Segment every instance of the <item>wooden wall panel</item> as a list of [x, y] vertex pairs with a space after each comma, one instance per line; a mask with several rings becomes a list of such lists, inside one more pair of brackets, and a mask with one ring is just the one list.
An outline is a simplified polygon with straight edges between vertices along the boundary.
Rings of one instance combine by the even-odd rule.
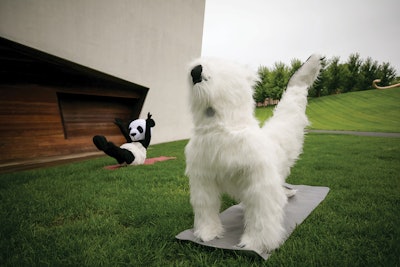
[[136, 98], [132, 98], [112, 97], [80, 94], [67, 94], [63, 93], [58, 95], [58, 100], [60, 104], [60, 110], [63, 122], [66, 138], [69, 139], [76, 137], [92, 135], [95, 130], [98, 134], [107, 135], [114, 135], [119, 133], [119, 129], [112, 124], [115, 118], [120, 118], [124, 121], [129, 121], [135, 118], [132, 107], [136, 106], [138, 102]]
[[125, 142], [124, 138], [117, 127], [113, 122], [116, 117], [129, 121], [138, 117], [149, 89], [133, 83], [63, 59], [0, 37], [0, 173], [7, 169], [17, 170], [19, 165], [24, 169], [28, 166], [33, 166], [41, 162], [49, 162], [53, 159], [58, 161], [63, 158], [79, 158], [79, 154], [92, 154], [98, 152], [92, 141], [92, 137], [97, 134], [106, 135], [108, 139], [119, 145]]
[[97, 134], [105, 135], [112, 141], [119, 145], [126, 142], [118, 128], [113, 122], [116, 117], [129, 121], [134, 114], [138, 100], [134, 98], [116, 97], [75, 94], [80, 90], [72, 90], [74, 94], [66, 94], [65, 89], [51, 88], [43, 86], [21, 84], [19, 85], [0, 85], [0, 150], [0, 169], [2, 164], [46, 157], [98, 151], [92, 142], [92, 137]]

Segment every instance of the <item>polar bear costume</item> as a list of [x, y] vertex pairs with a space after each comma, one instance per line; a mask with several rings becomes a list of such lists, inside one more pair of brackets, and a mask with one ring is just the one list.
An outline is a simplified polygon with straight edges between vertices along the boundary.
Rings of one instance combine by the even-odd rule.
[[193, 134], [185, 149], [186, 161], [186, 171], [190, 184], [190, 199], [194, 212], [194, 233], [197, 238], [207, 241], [223, 236], [224, 230], [219, 217], [221, 194], [227, 193], [242, 203], [245, 209], [245, 229], [238, 246], [261, 252], [275, 250], [283, 241], [285, 236], [283, 225], [284, 208], [288, 200], [283, 185], [302, 149], [304, 137], [304, 129], [309, 124], [305, 113], [308, 90], [318, 75], [321, 67], [320, 56], [313, 54], [291, 78], [281, 100], [275, 109], [273, 117], [260, 128], [259, 123], [254, 116], [253, 86], [257, 78], [254, 72], [236, 64], [215, 59], [207, 59], [201, 58], [193, 62], [190, 67], [190, 88], [189, 101], [194, 124]]

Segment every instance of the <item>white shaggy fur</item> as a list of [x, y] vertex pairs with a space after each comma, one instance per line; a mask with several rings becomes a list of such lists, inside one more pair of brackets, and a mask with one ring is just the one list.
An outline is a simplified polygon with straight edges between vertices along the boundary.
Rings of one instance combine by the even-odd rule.
[[219, 217], [221, 194], [226, 193], [243, 203], [245, 210], [245, 231], [238, 246], [261, 252], [274, 250], [284, 241], [285, 233], [282, 225], [284, 216], [283, 209], [287, 200], [282, 184], [290, 173], [290, 169], [303, 149], [304, 129], [309, 123], [305, 114], [308, 88], [317, 77], [320, 69], [320, 56], [314, 55], [291, 77], [287, 88], [271, 119], [261, 128], [254, 116], [253, 85], [257, 78], [255, 73], [238, 65], [214, 59], [198, 59], [191, 64], [191, 69], [198, 65], [202, 66], [201, 81], [194, 84], [190, 79], [190, 105], [194, 123], [194, 133], [185, 149], [186, 159], [186, 173], [190, 180], [190, 194], [195, 216], [194, 220], [195, 236], [204, 241], [208, 241], [223, 236], [224, 230]]

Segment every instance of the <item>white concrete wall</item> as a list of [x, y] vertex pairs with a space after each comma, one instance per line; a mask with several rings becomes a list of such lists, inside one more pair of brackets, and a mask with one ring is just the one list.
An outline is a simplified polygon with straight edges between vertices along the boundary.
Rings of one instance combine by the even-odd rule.
[[142, 119], [150, 110], [157, 124], [153, 132], [152, 144], [188, 138], [192, 127], [191, 120], [187, 105], [187, 64], [193, 59], [200, 56], [202, 40], [205, 0], [39, 0], [0, 0], [0, 36], [60, 57], [150, 88], [141, 115]]

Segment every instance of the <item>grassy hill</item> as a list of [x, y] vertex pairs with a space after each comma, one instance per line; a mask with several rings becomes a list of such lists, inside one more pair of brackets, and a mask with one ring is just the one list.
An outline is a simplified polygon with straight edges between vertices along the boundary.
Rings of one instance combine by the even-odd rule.
[[[400, 88], [385, 90], [372, 90], [356, 92], [310, 99], [307, 110], [307, 114], [312, 124], [309, 128], [313, 129], [336, 130], [367, 131], [386, 132], [400, 132]], [[256, 109], [256, 115], [259, 120], [263, 121], [269, 117], [272, 113], [273, 107], [261, 108]]]

